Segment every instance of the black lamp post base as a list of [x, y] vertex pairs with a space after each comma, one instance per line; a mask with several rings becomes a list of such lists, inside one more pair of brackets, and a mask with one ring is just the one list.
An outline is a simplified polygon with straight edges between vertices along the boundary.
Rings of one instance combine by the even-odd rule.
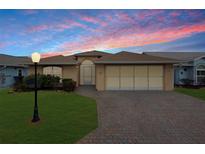
[[40, 121], [40, 118], [33, 118], [32, 121], [34, 123]]

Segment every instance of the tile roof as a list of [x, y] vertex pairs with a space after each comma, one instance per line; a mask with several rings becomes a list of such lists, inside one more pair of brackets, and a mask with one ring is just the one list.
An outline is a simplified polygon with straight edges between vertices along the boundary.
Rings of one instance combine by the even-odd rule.
[[144, 52], [144, 54], [155, 56], [163, 57], [167, 58], [171, 58], [179, 60], [192, 61], [196, 58], [203, 56], [205, 56], [205, 52]]
[[179, 61], [173, 59], [167, 58], [165, 58], [154, 56], [143, 54], [133, 53], [124, 51], [116, 54], [115, 54], [104, 57], [101, 58], [95, 61], [96, 64], [151, 64], [168, 63], [178, 63]]
[[11, 66], [23, 66], [21, 67], [26, 66], [24, 65], [30, 61], [29, 59], [31, 58], [27, 57], [20, 57], [8, 55], [2, 54], [0, 54], [0, 65]]
[[73, 56], [65, 56], [59, 55], [61, 56], [55, 56], [44, 58], [41, 59], [39, 65], [74, 65], [78, 63], [75, 59], [75, 57]]

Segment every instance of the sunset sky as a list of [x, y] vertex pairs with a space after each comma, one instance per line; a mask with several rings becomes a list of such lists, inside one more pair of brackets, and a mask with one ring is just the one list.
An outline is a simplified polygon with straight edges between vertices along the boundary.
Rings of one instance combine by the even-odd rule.
[[0, 53], [13, 55], [28, 56], [35, 51], [41, 52], [43, 56], [49, 56], [61, 54], [65, 55], [92, 50], [97, 50], [110, 52], [129, 51], [137, 52], [152, 51], [176, 51], [190, 51], [194, 52], [201, 51], [205, 52], [205, 10], [0, 10]]

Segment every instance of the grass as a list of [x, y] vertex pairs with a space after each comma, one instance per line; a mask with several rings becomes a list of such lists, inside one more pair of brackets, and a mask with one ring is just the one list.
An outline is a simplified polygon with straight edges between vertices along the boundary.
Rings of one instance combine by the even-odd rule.
[[49, 91], [40, 91], [38, 100], [39, 106], [39, 112], [41, 120], [40, 122], [35, 124], [30, 122], [33, 114], [34, 96], [33, 92], [28, 92], [8, 94], [8, 89], [6, 90], [0, 90], [0, 143], [20, 143], [24, 144], [30, 143], [34, 144], [37, 143], [42, 144], [57, 143], [74, 143], [83, 137], [91, 131], [97, 127], [97, 118], [96, 103], [93, 99], [78, 95], [74, 93], [59, 92]]
[[188, 95], [195, 97], [200, 99], [205, 100], [205, 88], [197, 89], [183, 88], [176, 88], [175, 91]]

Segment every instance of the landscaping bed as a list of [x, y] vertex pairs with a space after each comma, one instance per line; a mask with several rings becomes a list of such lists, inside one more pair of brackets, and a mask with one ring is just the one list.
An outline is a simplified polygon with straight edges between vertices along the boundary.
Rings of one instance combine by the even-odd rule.
[[9, 89], [0, 90], [0, 114], [1, 112], [0, 121], [0, 143], [65, 143], [74, 143], [96, 128], [97, 128], [97, 118], [96, 103], [93, 99], [86, 97], [75, 94], [77, 93], [69, 92], [71, 93], [60, 91], [61, 92], [51, 91], [40, 91], [38, 96], [39, 96], [38, 102], [39, 106], [39, 114], [41, 119], [39, 123], [32, 123], [31, 121], [33, 113], [34, 99], [34, 93], [32, 92], [8, 93]]

